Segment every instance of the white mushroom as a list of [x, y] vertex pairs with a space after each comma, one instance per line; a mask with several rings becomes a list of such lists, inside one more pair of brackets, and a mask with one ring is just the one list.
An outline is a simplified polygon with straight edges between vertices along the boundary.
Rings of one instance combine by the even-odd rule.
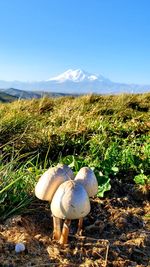
[[[58, 166], [51, 168], [49, 168], [40, 178], [38, 182], [35, 187], [35, 193], [36, 197], [42, 200], [46, 200], [51, 202], [52, 199], [54, 194], [59, 186], [61, 184], [66, 181], [70, 179], [70, 177], [72, 174], [70, 176], [69, 171], [68, 171], [68, 175], [66, 169], [68, 170], [69, 169], [71, 168], [68, 167], [68, 169], [63, 167], [63, 165], [59, 166]], [[61, 234], [61, 228], [60, 223], [61, 225], [60, 219], [53, 217], [54, 231], [54, 233], [53, 234], [55, 239], [59, 239]], [[70, 169], [70, 173], [71, 173], [71, 171]]]
[[69, 228], [71, 220], [74, 219], [82, 218], [87, 215], [90, 211], [90, 203], [88, 195], [85, 189], [82, 184], [69, 180], [71, 181], [67, 181], [60, 185], [53, 197], [51, 204], [51, 209], [52, 213], [54, 216], [65, 220], [64, 223], [61, 235], [59, 242], [63, 244], [67, 243], [68, 239]]
[[[91, 197], [92, 197], [96, 195], [98, 191], [98, 183], [95, 175], [93, 171], [88, 167], [84, 167], [82, 168], [81, 168], [79, 172], [77, 174], [74, 180], [77, 181], [83, 185], [87, 192], [90, 198]], [[83, 218], [79, 219], [79, 221], [77, 233], [80, 234], [82, 227], [83, 222]]]
[[90, 198], [91, 197], [92, 197], [96, 195], [98, 191], [98, 183], [95, 175], [93, 171], [88, 167], [85, 167], [81, 168], [79, 172], [77, 174], [74, 180], [80, 182], [85, 188]]
[[35, 187], [35, 193], [36, 197], [42, 200], [44, 200], [51, 201], [55, 192], [59, 186], [59, 185], [65, 181], [70, 179], [69, 175], [66, 175], [66, 174], [62, 167], [57, 166], [55, 167], [49, 168], [40, 178], [38, 182]]
[[73, 172], [70, 167], [64, 164], [59, 163], [57, 166], [57, 167], [62, 168], [66, 175], [66, 176], [72, 180], [74, 180], [75, 177]]

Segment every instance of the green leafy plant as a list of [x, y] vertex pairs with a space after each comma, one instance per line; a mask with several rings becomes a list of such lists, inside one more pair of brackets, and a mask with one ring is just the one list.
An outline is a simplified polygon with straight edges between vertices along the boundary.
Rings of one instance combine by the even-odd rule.
[[98, 173], [99, 172], [96, 172], [97, 174], [96, 176], [98, 181], [98, 191], [97, 196], [100, 197], [104, 197], [104, 194], [105, 192], [110, 190], [111, 188], [110, 179], [107, 175], [103, 175], [100, 171], [98, 175]]
[[144, 173], [139, 173], [141, 174], [136, 175], [134, 178], [135, 183], [139, 185], [148, 185], [149, 184], [150, 186], [150, 177], [145, 175]]
[[135, 176], [134, 179], [134, 180], [138, 187], [141, 192], [146, 195], [150, 192], [150, 176], [145, 175], [141, 170], [141, 173]]

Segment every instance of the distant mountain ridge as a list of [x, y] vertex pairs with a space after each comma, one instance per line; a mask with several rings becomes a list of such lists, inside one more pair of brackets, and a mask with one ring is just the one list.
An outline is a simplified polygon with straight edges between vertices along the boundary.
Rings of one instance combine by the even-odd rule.
[[[52, 92], [34, 91], [27, 91], [13, 88], [9, 88], [7, 89], [0, 89], [0, 102], [11, 102], [18, 99], [25, 99], [40, 98], [44, 96], [55, 97], [71, 96], [69, 95], [71, 94], [58, 93]], [[75, 96], [77, 96], [76, 94]]]
[[8, 94], [3, 91], [0, 90], [0, 102], [11, 102], [16, 100], [17, 98]]
[[150, 85], [127, 84], [114, 82], [105, 77], [101, 75], [93, 74], [86, 72], [80, 69], [72, 70], [74, 69], [70, 69], [62, 73], [57, 76], [49, 78], [48, 80], [42, 81], [31, 82], [11, 81], [0, 81], [0, 87], [5, 89], [10, 88], [18, 88], [25, 91], [30, 91], [33, 93], [38, 91], [42, 91], [50, 93], [77, 94], [87, 94], [91, 93], [100, 94], [107, 94], [130, 93], [142, 93], [150, 91]]
[[8, 95], [12, 96], [16, 98], [21, 98], [25, 99], [34, 98], [39, 98], [39, 94], [35, 92], [31, 91], [32, 92], [28, 91], [22, 90], [14, 88], [9, 88], [5, 89], [0, 89], [0, 92], [2, 92]]

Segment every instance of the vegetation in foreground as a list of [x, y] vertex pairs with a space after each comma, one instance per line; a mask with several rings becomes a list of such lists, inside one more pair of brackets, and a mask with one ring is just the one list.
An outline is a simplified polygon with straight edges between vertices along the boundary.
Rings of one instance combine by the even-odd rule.
[[39, 177], [48, 167], [56, 164], [62, 162], [68, 165], [73, 169], [75, 173], [83, 166], [89, 166], [94, 170], [98, 178], [99, 188], [98, 196], [103, 197], [105, 191], [110, 190], [113, 183], [114, 179], [121, 183], [125, 181], [140, 184], [147, 194], [148, 193], [150, 177], [150, 120], [150, 94], [136, 95], [100, 96], [91, 95], [79, 97], [68, 97], [55, 99], [47, 98], [27, 100], [20, 100], [7, 104], [0, 104], [0, 210], [0, 218], [4, 219], [17, 212], [25, 211], [29, 204], [34, 198], [33, 193], [34, 187]]
[[[75, 98], [69, 97], [57, 99], [45, 98], [27, 101], [21, 100], [7, 104], [0, 104], [0, 216], [2, 224], [0, 224], [0, 265], [5, 266], [81, 266], [103, 266], [114, 267], [139, 266], [143, 267], [149, 266], [150, 252], [150, 240], [149, 236], [150, 230], [150, 206], [148, 201], [150, 182], [150, 124], [149, 120], [150, 94], [142, 95], [96, 96], [87, 96]], [[52, 218], [50, 212], [49, 204], [35, 199], [34, 194], [34, 187], [41, 174], [50, 166], [55, 166], [59, 162], [69, 164], [75, 173], [83, 166], [90, 166], [94, 171], [98, 179], [99, 187], [98, 197], [91, 200], [91, 212], [84, 220], [83, 237], [73, 235], [69, 237], [69, 245], [63, 249], [52, 238]], [[19, 242], [24, 243], [26, 250], [20, 254], [15, 253], [15, 245]], [[71, 225], [73, 234], [76, 226], [74, 220]]]

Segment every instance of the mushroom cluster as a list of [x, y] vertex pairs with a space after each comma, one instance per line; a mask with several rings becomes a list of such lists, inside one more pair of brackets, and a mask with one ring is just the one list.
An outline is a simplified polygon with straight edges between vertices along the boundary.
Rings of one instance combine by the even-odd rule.
[[83, 219], [90, 211], [90, 202], [89, 197], [93, 197], [97, 193], [98, 189], [98, 185], [97, 180], [94, 173], [90, 168], [86, 167], [81, 168], [75, 178], [73, 172], [67, 165], [59, 164], [55, 167], [49, 168], [40, 178], [38, 182], [35, 187], [35, 194], [37, 198], [51, 202], [51, 210], [53, 217], [53, 238], [59, 241], [60, 244], [64, 244], [68, 242], [68, 237], [71, 220], [75, 219], [79, 219], [77, 234], [81, 233], [83, 223]]

